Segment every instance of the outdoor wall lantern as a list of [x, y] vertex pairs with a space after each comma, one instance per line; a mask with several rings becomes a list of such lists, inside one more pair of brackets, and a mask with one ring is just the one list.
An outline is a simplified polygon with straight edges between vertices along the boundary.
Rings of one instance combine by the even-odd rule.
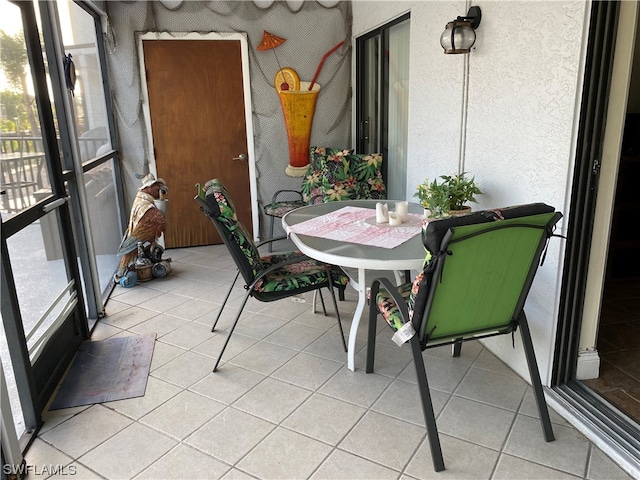
[[470, 7], [466, 16], [459, 16], [454, 20], [447, 23], [445, 30], [441, 35], [440, 42], [445, 54], [462, 54], [469, 53], [471, 48], [474, 44], [476, 39], [475, 29], [479, 26], [481, 19], [481, 9], [477, 6]]

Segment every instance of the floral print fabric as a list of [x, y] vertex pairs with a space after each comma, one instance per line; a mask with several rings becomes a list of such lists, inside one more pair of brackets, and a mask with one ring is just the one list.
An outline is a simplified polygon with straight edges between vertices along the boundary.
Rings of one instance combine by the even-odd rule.
[[[375, 300], [378, 310], [392, 330], [396, 331], [403, 326], [405, 322], [396, 303], [387, 290], [381, 288], [378, 293]], [[400, 294], [407, 302], [410, 320], [412, 320], [414, 311], [415, 301], [417, 295], [424, 276], [422, 272], [414, 279], [413, 283], [406, 283], [397, 287]]]
[[[214, 180], [207, 183], [207, 196], [212, 194], [220, 210], [220, 215], [214, 220], [220, 223], [234, 243], [238, 245], [248, 264], [253, 274], [251, 279], [244, 279], [249, 283], [259, 276], [268, 268], [280, 263], [288, 263], [280, 268], [276, 268], [257, 282], [252, 291], [262, 294], [278, 292], [307, 291], [327, 282], [327, 273], [326, 264], [310, 259], [298, 251], [284, 253], [261, 257], [257, 248], [251, 236], [242, 223], [238, 221], [234, 207], [227, 190], [221, 182]], [[349, 280], [339, 267], [331, 266], [330, 270], [334, 286], [344, 290]], [[298, 256], [300, 261], [294, 262]]]
[[323, 202], [323, 164], [328, 157], [336, 158], [340, 158], [353, 153], [353, 150], [325, 147], [313, 146], [310, 149], [310, 164], [303, 180], [301, 191], [304, 200], [306, 204], [319, 203]]
[[378, 153], [366, 155], [355, 154], [337, 155], [328, 155], [322, 162], [322, 186], [324, 202], [352, 199], [386, 199], [386, 191], [381, 172], [382, 155]]

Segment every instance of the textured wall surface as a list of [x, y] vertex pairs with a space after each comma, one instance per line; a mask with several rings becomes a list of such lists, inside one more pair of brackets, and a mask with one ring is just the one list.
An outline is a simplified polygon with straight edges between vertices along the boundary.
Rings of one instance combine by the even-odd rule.
[[[355, 0], [353, 4], [353, 32], [354, 38], [409, 10], [411, 17], [410, 96], [407, 192], [415, 191], [415, 179], [456, 173], [459, 168], [472, 173], [485, 193], [474, 208], [478, 209], [540, 201], [553, 205], [568, 217], [568, 193], [571, 187], [574, 137], [581, 81], [580, 72], [586, 3], [581, 1], [481, 2], [482, 20], [477, 32], [476, 45], [469, 55], [444, 55], [438, 40], [447, 22], [467, 13], [469, 3], [462, 1], [371, 2]], [[544, 266], [540, 268], [526, 307], [542, 377], [548, 381], [554, 347], [564, 239], [553, 239]], [[529, 377], [521, 348], [512, 349], [510, 339], [500, 337], [489, 341], [492, 350], [524, 377]], [[468, 58], [468, 91], [465, 87], [465, 58]]]
[[[150, 154], [147, 150], [147, 137], [142, 106], [143, 99], [137, 48], [136, 35], [143, 32], [168, 32], [178, 37], [187, 32], [246, 32], [249, 45], [249, 60], [255, 152], [249, 152], [255, 159], [259, 203], [268, 203], [276, 189], [300, 189], [301, 179], [287, 176], [284, 171], [289, 162], [287, 134], [279, 99], [273, 84], [275, 73], [283, 66], [294, 68], [302, 81], [311, 81], [324, 54], [343, 40], [346, 44], [326, 59], [317, 81], [322, 87], [318, 97], [311, 136], [311, 144], [346, 148], [350, 146], [351, 100], [350, 70], [351, 60], [350, 36], [351, 12], [349, 3], [332, 1], [282, 2], [260, 1], [166, 1], [160, 2], [136, 1], [106, 1], [109, 20], [107, 35], [107, 55], [124, 175], [125, 192], [129, 206], [139, 185], [138, 176], [149, 171]], [[262, 37], [263, 29], [285, 38], [286, 42], [273, 50], [255, 51]], [[260, 229], [264, 233], [264, 219]]]

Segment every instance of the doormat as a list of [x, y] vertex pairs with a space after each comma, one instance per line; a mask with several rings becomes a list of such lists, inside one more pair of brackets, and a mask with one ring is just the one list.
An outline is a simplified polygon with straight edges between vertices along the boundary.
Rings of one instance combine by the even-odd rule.
[[143, 396], [145, 392], [155, 341], [156, 333], [115, 338], [96, 341], [86, 341], [82, 343], [51, 405], [50, 410], [60, 409]]

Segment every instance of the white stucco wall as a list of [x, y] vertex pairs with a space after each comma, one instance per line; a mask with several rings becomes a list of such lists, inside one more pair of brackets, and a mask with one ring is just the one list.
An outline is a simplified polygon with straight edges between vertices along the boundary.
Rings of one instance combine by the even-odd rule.
[[[438, 41], [446, 23], [466, 13], [471, 3], [464, 1], [426, 1], [398, 2], [355, 0], [353, 4], [353, 38], [410, 11], [411, 32], [407, 193], [410, 200], [418, 179], [456, 173], [459, 169], [472, 173], [485, 193], [474, 208], [490, 208], [530, 202], [546, 202], [564, 213], [563, 228], [568, 216], [568, 199], [573, 168], [574, 133], [580, 99], [581, 72], [587, 3], [580, 1], [499, 1], [476, 3], [482, 8], [482, 21], [477, 31], [477, 41], [470, 55], [444, 55]], [[552, 239], [545, 264], [539, 270], [526, 306], [543, 383], [549, 384], [555, 339], [564, 239]], [[486, 342], [490, 349], [524, 378], [529, 378], [518, 334], [516, 349], [512, 348], [510, 336], [497, 337]], [[465, 62], [468, 58], [468, 86], [467, 109], [463, 110]], [[466, 135], [461, 139], [463, 119], [467, 114]]]

